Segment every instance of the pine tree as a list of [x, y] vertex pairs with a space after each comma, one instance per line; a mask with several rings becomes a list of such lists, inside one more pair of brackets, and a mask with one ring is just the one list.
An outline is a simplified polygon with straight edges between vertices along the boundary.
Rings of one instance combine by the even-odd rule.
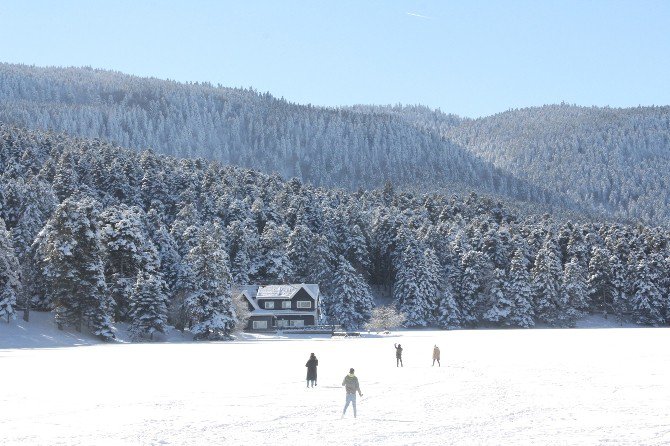
[[620, 316], [630, 311], [630, 303], [625, 291], [628, 287], [626, 270], [624, 265], [617, 256], [613, 254], [608, 261], [611, 268], [612, 304], [615, 313]]
[[6, 318], [8, 322], [15, 317], [15, 307], [20, 290], [19, 269], [19, 264], [13, 248], [10, 235], [5, 226], [4, 220], [0, 219], [0, 318]]
[[592, 253], [588, 265], [588, 277], [587, 282], [588, 296], [594, 306], [597, 306], [602, 312], [612, 304], [613, 296], [610, 259], [611, 253], [605, 248], [596, 246], [592, 249]]
[[293, 266], [287, 254], [287, 245], [289, 234], [288, 227], [284, 225], [277, 226], [274, 222], [268, 222], [264, 227], [264, 231], [261, 238], [261, 245], [263, 256], [262, 263], [258, 274], [261, 280], [268, 282], [281, 283], [288, 283], [293, 275]]
[[645, 258], [641, 258], [638, 262], [636, 270], [636, 278], [634, 286], [634, 293], [632, 301], [632, 309], [637, 323], [649, 325], [657, 325], [663, 322], [662, 312], [663, 308], [663, 297], [657, 285], [658, 278], [649, 264], [650, 262]]
[[450, 287], [446, 287], [440, 294], [437, 303], [435, 319], [436, 324], [441, 328], [446, 329], [452, 329], [460, 327], [462, 323], [461, 318], [461, 313], [458, 304], [455, 299]]
[[368, 287], [361, 275], [356, 272], [348, 261], [343, 256], [339, 256], [337, 268], [334, 274], [331, 293], [329, 301], [325, 302], [328, 316], [330, 320], [338, 323], [346, 329], [354, 329], [358, 328], [366, 321], [370, 318], [373, 306], [372, 297]]
[[242, 285], [250, 283], [250, 275], [254, 274], [258, 271], [252, 265], [251, 257], [249, 254], [251, 234], [249, 229], [245, 228], [239, 221], [233, 221], [228, 227], [229, 245], [229, 257], [231, 260], [231, 275], [234, 284]]
[[420, 278], [418, 282], [419, 291], [425, 298], [429, 307], [433, 309], [441, 288], [442, 286], [441, 273], [440, 275], [441, 266], [434, 250], [428, 247], [423, 253], [422, 260], [419, 271], [419, 276]]
[[130, 301], [130, 331], [134, 338], [142, 338], [148, 336], [152, 340], [155, 332], [165, 334], [167, 330], [167, 306], [168, 298], [166, 294], [167, 285], [158, 274], [152, 274], [145, 272], [139, 272], [137, 278]]
[[563, 276], [563, 283], [561, 288], [563, 295], [562, 301], [564, 305], [559, 316], [559, 320], [565, 325], [574, 326], [574, 322], [583, 315], [588, 307], [587, 299], [587, 286], [583, 271], [583, 267], [580, 262], [579, 258], [575, 255], [565, 266]]
[[74, 155], [71, 151], [65, 151], [61, 156], [56, 167], [56, 174], [53, 183], [54, 190], [59, 201], [61, 202], [77, 191], [79, 187], [77, 175], [76, 163]]
[[[170, 293], [175, 291], [178, 276], [178, 272], [180, 267], [181, 261], [177, 248], [176, 243], [165, 226], [161, 225], [153, 234], [151, 238], [154, 246], [157, 250], [157, 255], [159, 260], [161, 275], [164, 279]], [[145, 249], [150, 249], [150, 244]]]
[[506, 322], [508, 319], [512, 310], [513, 303], [508, 294], [507, 280], [504, 269], [496, 268], [493, 273], [493, 275], [489, 290], [489, 307], [484, 314], [484, 319], [491, 322]]
[[215, 340], [228, 338], [233, 331], [237, 322], [231, 292], [232, 281], [228, 265], [228, 257], [224, 244], [222, 230], [215, 226], [212, 230], [202, 229], [198, 232], [195, 245], [187, 255], [185, 261], [189, 264], [194, 283], [194, 291], [187, 296], [186, 305], [194, 325], [190, 328], [196, 340], [205, 339]]
[[561, 308], [560, 307], [562, 276], [562, 270], [560, 261], [558, 255], [558, 248], [556, 243], [550, 233], [545, 239], [541, 249], [538, 251], [532, 271], [533, 289], [535, 308], [535, 312], [538, 318], [543, 321], [550, 324], [556, 323]]
[[461, 316], [463, 323], [471, 325], [476, 323], [483, 314], [487, 297], [486, 284], [487, 286], [490, 267], [487, 263], [484, 255], [480, 251], [472, 250], [465, 252], [461, 261], [460, 270], [462, 273], [459, 282]]
[[508, 325], [516, 326], [525, 328], [534, 326], [534, 314], [532, 302], [531, 279], [527, 267], [528, 264], [523, 248], [518, 248], [513, 256], [510, 269], [509, 280], [509, 288], [508, 292], [513, 304], [508, 318]]
[[287, 253], [293, 267], [294, 275], [293, 279], [297, 282], [306, 282], [311, 273], [312, 266], [310, 262], [309, 254], [314, 248], [314, 236], [307, 226], [297, 224], [289, 236], [288, 242]]
[[423, 254], [415, 241], [410, 241], [402, 253], [394, 287], [393, 294], [397, 307], [406, 317], [405, 326], [426, 326], [431, 317], [432, 310], [430, 299], [435, 296], [425, 296], [422, 281]]
[[107, 257], [105, 272], [106, 280], [110, 294], [115, 304], [116, 320], [127, 320], [130, 309], [130, 298], [138, 273], [143, 272], [156, 273], [159, 265], [158, 253], [150, 238], [144, 225], [142, 211], [138, 208], [121, 205], [108, 208], [101, 215], [101, 239], [106, 249]]
[[98, 203], [86, 197], [70, 196], [56, 210], [53, 217], [45, 227], [46, 234], [42, 239], [43, 246], [40, 250], [45, 256], [42, 261], [54, 309], [56, 321], [60, 328], [66, 325], [75, 326], [79, 332], [86, 321], [95, 334], [105, 339], [113, 339], [114, 335], [111, 326], [111, 300], [108, 296], [104, 274], [103, 257], [103, 249], [100, 240], [98, 225], [99, 214]]

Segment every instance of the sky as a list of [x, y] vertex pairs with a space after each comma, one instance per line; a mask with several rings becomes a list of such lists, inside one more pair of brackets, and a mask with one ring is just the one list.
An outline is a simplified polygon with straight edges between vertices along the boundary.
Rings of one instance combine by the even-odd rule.
[[117, 70], [131, 74], [183, 81], [205, 81], [229, 87], [251, 87], [297, 103], [331, 106], [359, 104], [421, 104], [466, 117], [484, 116], [514, 108], [564, 102], [577, 104], [620, 107], [670, 104], [670, 0], [451, 1], [279, 0], [268, 1], [76, 0], [49, 1], [0, 0], [0, 61], [45, 66], [87, 66]]

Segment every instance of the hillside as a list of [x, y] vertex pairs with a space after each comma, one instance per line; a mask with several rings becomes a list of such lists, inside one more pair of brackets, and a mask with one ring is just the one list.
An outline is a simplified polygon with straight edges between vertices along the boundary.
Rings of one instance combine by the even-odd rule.
[[670, 218], [670, 107], [642, 107], [626, 109], [555, 105], [509, 111], [475, 120], [467, 119], [457, 120], [438, 111], [421, 110], [417, 112], [416, 107], [377, 107], [376, 111], [402, 117], [421, 130], [433, 132], [519, 178], [561, 193], [571, 202], [583, 208], [630, 221], [644, 221], [667, 224]]
[[387, 181], [406, 190], [476, 192], [496, 195], [536, 205], [545, 212], [567, 209], [626, 220], [665, 224], [670, 217], [670, 107], [645, 107], [621, 109], [560, 105], [514, 110], [473, 120], [418, 106], [359, 106], [335, 109], [295, 104], [253, 91], [201, 84], [186, 84], [85, 68], [41, 68], [0, 63], [0, 120], [35, 129], [48, 129], [88, 138], [100, 138], [128, 148], [147, 149], [179, 157], [201, 157], [297, 179], [316, 186], [341, 187], [351, 190], [381, 187]]
[[206, 84], [188, 84], [130, 76], [115, 72], [82, 68], [39, 68], [20, 65], [0, 64], [0, 121], [35, 129], [52, 130], [86, 138], [100, 138], [121, 146], [136, 149], [150, 148], [164, 154], [186, 158], [200, 157], [280, 175], [286, 179], [293, 177], [317, 186], [340, 187], [352, 190], [381, 187], [387, 181], [405, 188], [423, 190], [475, 191], [538, 203], [550, 210], [556, 206], [575, 207], [560, 194], [516, 178], [463, 148], [434, 133], [423, 131], [399, 117], [373, 111], [363, 113], [348, 109], [333, 109], [292, 103], [250, 90], [234, 89]]

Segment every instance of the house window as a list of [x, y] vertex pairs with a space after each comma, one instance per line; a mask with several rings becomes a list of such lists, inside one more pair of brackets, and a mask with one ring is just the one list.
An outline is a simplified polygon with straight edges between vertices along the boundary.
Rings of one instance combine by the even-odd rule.
[[289, 321], [284, 319], [280, 319], [278, 320], [277, 321], [277, 326], [280, 327], [286, 327], [290, 324], [288, 324]]
[[268, 325], [267, 321], [261, 320], [263, 321], [253, 321], [252, 324], [253, 329], [258, 330], [263, 329], [267, 329], [267, 325]]
[[302, 320], [290, 320], [289, 323], [290, 326], [297, 327], [304, 327], [304, 321]]
[[274, 309], [274, 302], [272, 301], [267, 301], [266, 303], [265, 301], [264, 308], [267, 309]]
[[291, 301], [282, 301], [282, 309], [291, 309]]
[[298, 301], [297, 303], [297, 307], [300, 308], [310, 308], [312, 307], [312, 303], [309, 301]]

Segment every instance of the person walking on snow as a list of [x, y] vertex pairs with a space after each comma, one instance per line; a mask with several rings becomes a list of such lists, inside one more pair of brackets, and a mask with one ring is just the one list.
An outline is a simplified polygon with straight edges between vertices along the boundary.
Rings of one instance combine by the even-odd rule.
[[307, 374], [306, 378], [307, 382], [307, 387], [310, 387], [310, 381], [313, 388], [316, 384], [317, 378], [317, 372], [318, 360], [313, 352], [305, 365], [307, 368]]
[[360, 396], [363, 396], [360, 389], [358, 378], [354, 374], [354, 368], [350, 368], [349, 374], [345, 376], [341, 386], [345, 386], [346, 396], [346, 401], [342, 415], [343, 419], [350, 402], [352, 405], [355, 419], [357, 415], [356, 408], [356, 395], [357, 391]]
[[396, 350], [396, 360], [397, 366], [403, 367], [402, 358], [402, 350], [403, 350], [400, 344], [397, 344], [397, 346], [394, 342], [394, 346]]
[[438, 362], [438, 366], [441, 367], [440, 360], [440, 350], [438, 346], [436, 345], [435, 344], [433, 351], [433, 357], [432, 355], [433, 361], [432, 365], [433, 367], [436, 360]]

